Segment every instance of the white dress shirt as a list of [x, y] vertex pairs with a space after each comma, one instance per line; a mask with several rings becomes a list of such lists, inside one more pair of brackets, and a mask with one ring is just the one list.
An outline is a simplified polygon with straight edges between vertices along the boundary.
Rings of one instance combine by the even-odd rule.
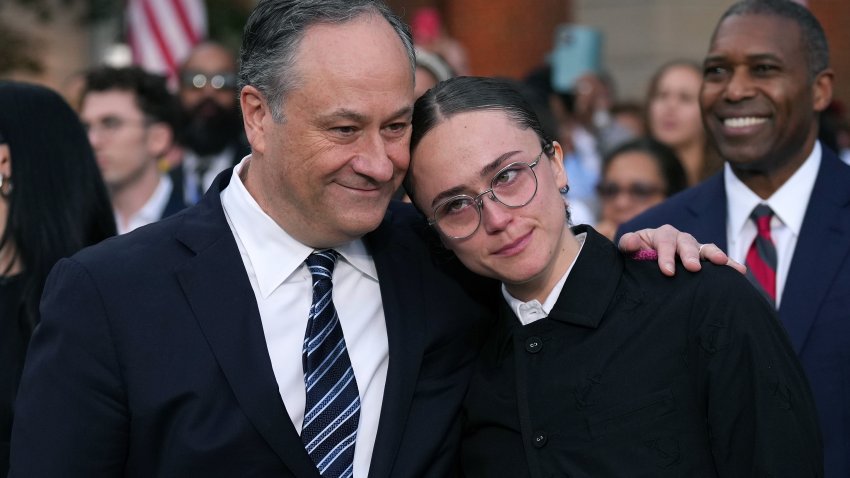
[[757, 227], [749, 218], [752, 211], [758, 204], [766, 204], [773, 210], [774, 215], [770, 222], [771, 236], [777, 250], [776, 290], [776, 307], [779, 308], [790, 265], [819, 168], [821, 161], [821, 144], [816, 142], [812, 152], [796, 172], [769, 198], [762, 200], [735, 175], [727, 162], [724, 167], [724, 178], [727, 200], [727, 252], [732, 259], [744, 264], [749, 249], [757, 234]]
[[[266, 342], [279, 391], [293, 425], [300, 434], [303, 422], [306, 397], [302, 360], [302, 349], [312, 298], [312, 278], [304, 262], [313, 249], [295, 240], [261, 209], [242, 183], [239, 173], [250, 159], [249, 155], [237, 165], [227, 188], [221, 192], [221, 200], [229, 226], [234, 235], [258, 305]], [[354, 476], [365, 478], [368, 473], [380, 415], [389, 359], [387, 333], [376, 268], [362, 241], [357, 240], [334, 249], [340, 253], [333, 275], [333, 301], [339, 316], [360, 396], [361, 406], [354, 456]]]
[[570, 264], [567, 270], [549, 294], [542, 305], [536, 298], [526, 303], [512, 296], [503, 283], [501, 288], [503, 296], [509, 305], [510, 308], [524, 326], [548, 316], [558, 299], [566, 280], [583, 248], [587, 232], [576, 235], [576, 239], [579, 243], [579, 250], [576, 256]]
[[127, 218], [126, 222], [122, 220], [116, 212], [115, 217], [116, 225], [118, 234], [123, 234], [131, 231], [143, 226], [157, 221], [161, 219], [170, 198], [173, 188], [173, 182], [167, 174], [160, 175], [158, 184], [153, 193], [144, 205], [134, 214]]

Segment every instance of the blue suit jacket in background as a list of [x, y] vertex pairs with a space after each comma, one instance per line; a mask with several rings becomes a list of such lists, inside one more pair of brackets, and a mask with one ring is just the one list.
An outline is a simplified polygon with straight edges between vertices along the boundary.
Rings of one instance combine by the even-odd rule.
[[[824, 443], [826, 478], [850, 478], [850, 166], [843, 164], [834, 153], [824, 148], [821, 163], [796, 246], [780, 303], [779, 315], [806, 373], [816, 401]], [[726, 195], [722, 171], [701, 184], [680, 193], [620, 227], [618, 236], [631, 231], [668, 224], [694, 235], [699, 242], [713, 242], [723, 250], [727, 249], [726, 214]]]

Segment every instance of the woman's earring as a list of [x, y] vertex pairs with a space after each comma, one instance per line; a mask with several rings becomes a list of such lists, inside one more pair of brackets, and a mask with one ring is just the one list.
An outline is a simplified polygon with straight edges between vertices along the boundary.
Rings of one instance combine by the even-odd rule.
[[3, 198], [8, 198], [11, 192], [12, 188], [12, 183], [10, 177], [0, 174], [0, 196], [5, 197]]
[[558, 189], [561, 194], [567, 194], [569, 190], [569, 186], [565, 186]]

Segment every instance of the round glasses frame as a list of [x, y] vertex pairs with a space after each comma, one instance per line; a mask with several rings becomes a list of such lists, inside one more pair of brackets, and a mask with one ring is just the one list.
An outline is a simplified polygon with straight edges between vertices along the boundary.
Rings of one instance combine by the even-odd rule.
[[[475, 234], [480, 226], [482, 217], [483, 197], [488, 195], [492, 201], [497, 202], [508, 208], [514, 209], [523, 207], [530, 203], [536, 195], [538, 187], [538, 182], [534, 168], [539, 162], [545, 150], [545, 147], [530, 163], [521, 161], [513, 162], [502, 168], [494, 175], [490, 182], [490, 188], [474, 196], [465, 194], [453, 196], [446, 199], [435, 206], [432, 213], [432, 217], [428, 219], [428, 224], [433, 227], [437, 227], [446, 237], [458, 240], [467, 238]], [[474, 228], [468, 234], [462, 235], [454, 235], [446, 233], [444, 229], [440, 226], [440, 220], [444, 217], [441, 211], [446, 205], [461, 199], [468, 199], [474, 205], [477, 216], [477, 221]], [[532, 192], [526, 200], [520, 204], [510, 204], [500, 199], [496, 191], [499, 187], [497, 181], [504, 173], [519, 168], [524, 171], [526, 167], [531, 174], [534, 186]]]

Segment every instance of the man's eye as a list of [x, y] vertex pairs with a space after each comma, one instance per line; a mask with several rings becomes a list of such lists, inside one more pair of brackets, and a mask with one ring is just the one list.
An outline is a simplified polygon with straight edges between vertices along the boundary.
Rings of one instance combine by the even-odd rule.
[[708, 66], [704, 68], [703, 73], [705, 78], [714, 77], [721, 75], [726, 71], [724, 67], [718, 66]]
[[770, 73], [778, 70], [778, 67], [774, 65], [768, 64], [757, 64], [759, 65], [755, 65], [753, 69], [757, 73], [761, 74]]
[[408, 123], [404, 123], [400, 122], [401, 123], [393, 123], [387, 126], [386, 128], [389, 132], [394, 133], [400, 133], [404, 132], [407, 128], [408, 127]]
[[110, 129], [116, 129], [121, 126], [123, 122], [119, 118], [109, 117], [103, 120], [101, 124], [103, 128]]
[[339, 127], [335, 127], [331, 128], [332, 131], [341, 135], [350, 135], [355, 133], [356, 132], [356, 128], [352, 126], [337, 126]]

